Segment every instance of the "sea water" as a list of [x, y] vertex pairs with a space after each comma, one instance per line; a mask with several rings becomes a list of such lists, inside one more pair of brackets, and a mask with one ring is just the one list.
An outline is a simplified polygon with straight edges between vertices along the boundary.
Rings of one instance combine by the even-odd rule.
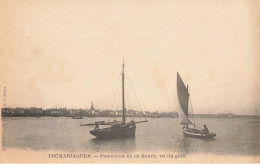
[[[178, 118], [147, 118], [149, 122], [137, 124], [136, 133], [135, 137], [128, 138], [108, 139], [97, 139], [88, 132], [95, 127], [80, 126], [81, 123], [92, 123], [98, 121], [106, 121], [115, 119], [113, 118], [108, 118], [94, 117], [90, 118], [86, 117], [82, 119], [73, 119], [70, 117], [42, 117], [38, 118], [30, 117], [10, 117], [8, 118], [2, 118], [2, 149], [5, 150], [12, 148], [20, 149], [24, 150], [28, 149], [33, 150], [56, 150], [74, 152], [72, 151], [93, 152], [116, 152], [127, 153], [139, 151], [151, 151], [156, 152], [165, 151], [169, 151], [187, 154], [204, 153], [234, 155], [259, 155], [260, 149], [260, 137], [259, 133], [260, 125], [259, 120], [255, 119], [229, 118], [195, 118], [195, 124], [202, 127], [205, 123], [209, 130], [217, 134], [216, 139], [202, 139], [185, 137], [182, 132], [182, 125], [179, 124]], [[133, 118], [138, 121], [144, 120], [144, 118]], [[129, 120], [134, 119], [132, 118], [126, 118]]]

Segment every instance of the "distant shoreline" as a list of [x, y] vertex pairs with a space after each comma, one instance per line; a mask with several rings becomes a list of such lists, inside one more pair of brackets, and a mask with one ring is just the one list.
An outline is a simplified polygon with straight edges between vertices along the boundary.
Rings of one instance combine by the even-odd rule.
[[[41, 108], [32, 107], [30, 108], [12, 108], [6, 107], [1, 109], [1, 117], [122, 117], [122, 110], [101, 110], [92, 108], [88, 109], [78, 109], [56, 108], [51, 108], [44, 110]], [[126, 113], [127, 117], [137, 117], [158, 118], [164, 117], [173, 118], [178, 118], [178, 113], [174, 111], [170, 112], [163, 112], [155, 111], [157, 112], [143, 111], [137, 111], [132, 109], [128, 109]], [[260, 116], [256, 115], [238, 115], [230, 113], [225, 113], [223, 114], [189, 114], [190, 119], [191, 118], [244, 118], [251, 118], [256, 119], [260, 118]]]
[[236, 118], [249, 118], [256, 119], [260, 119], [260, 116], [252, 115], [233, 115], [235, 114], [231, 115], [202, 115], [200, 114], [196, 115], [195, 113], [194, 118], [225, 118], [229, 119]]
[[[246, 119], [244, 118], [251, 119], [260, 119], [260, 116], [256, 116], [248, 115], [245, 116], [241, 115], [236, 115], [232, 117], [225, 117], [209, 116], [194, 116], [194, 118], [212, 118], [229, 119]], [[19, 118], [32, 117], [36, 118], [45, 117], [53, 117], [53, 118], [57, 117], [64, 118], [68, 117], [72, 118], [75, 116], [2, 116], [2, 118]], [[121, 118], [121, 116], [83, 116], [81, 117], [90, 118], [97, 118], [101, 117], [112, 118], [116, 117], [117, 119], [117, 117]], [[172, 117], [164, 116], [160, 117], [146, 116], [146, 118], [152, 118], [156, 119], [163, 118], [167, 118], [171, 119], [174, 118], [178, 119], [178, 117]], [[144, 118], [144, 116], [126, 116], [129, 118], [135, 117], [138, 118]], [[249, 121], [251, 122], [245, 122], [248, 123], [260, 123], [260, 121], [251, 121], [253, 122]], [[76, 117], [78, 117], [77, 115]]]

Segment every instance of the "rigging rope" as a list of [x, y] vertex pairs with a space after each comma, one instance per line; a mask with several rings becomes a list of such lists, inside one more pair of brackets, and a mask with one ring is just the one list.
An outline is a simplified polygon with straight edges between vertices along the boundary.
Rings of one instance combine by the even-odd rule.
[[126, 92], [126, 98], [127, 98], [130, 109], [133, 109], [131, 104], [130, 99], [129, 93], [127, 88], [125, 84]]
[[[120, 74], [117, 82], [116, 91], [114, 95], [114, 97], [111, 109], [113, 111], [115, 101], [116, 97], [119, 84], [121, 73]], [[109, 122], [110, 120], [110, 115], [109, 117]], [[122, 68], [121, 71], [119, 72], [122, 72]], [[118, 107], [118, 102], [117, 105]], [[115, 119], [115, 118], [114, 117], [114, 119]]]
[[119, 94], [117, 102], [116, 111], [117, 114], [115, 116], [116, 118], [118, 113], [117, 112], [119, 104], [119, 101], [121, 96], [121, 92], [119, 90]]
[[195, 119], [193, 111], [192, 101], [191, 100], [191, 96], [190, 98], [190, 102], [193, 116], [194, 127], [197, 127], [199, 129], [203, 129], [203, 128], [196, 125], [195, 123]]
[[194, 116], [192, 103], [191, 100], [191, 95], [190, 98], [190, 103], [192, 111], [193, 119], [194, 125], [194, 129], [196, 126]]
[[[120, 75], [117, 82], [116, 92], [115, 92], [112, 106], [111, 110], [113, 110], [115, 99], [117, 92], [119, 84], [121, 73]], [[121, 71], [122, 73], [122, 70]]]
[[[128, 80], [130, 84], [134, 94], [138, 103], [139, 107], [141, 111], [142, 112], [143, 112], [142, 108], [137, 97], [134, 89], [129, 76], [128, 77], [128, 73], [126, 69], [125, 70], [127, 77]], [[144, 114], [145, 119], [146, 121], [146, 117]]]
[[[128, 104], [129, 108], [129, 109], [133, 110], [130, 100], [129, 91], [128, 93], [128, 88], [126, 87], [125, 86], [126, 90], [126, 97], [128, 101], [127, 101], [129, 105]], [[134, 120], [134, 117], [131, 119]]]
[[195, 121], [195, 119], [193, 109], [191, 98], [191, 97], [190, 95], [190, 100], [189, 98], [191, 108], [192, 110], [193, 120], [194, 124], [194, 128], [197, 127], [199, 129], [204, 129], [202, 127], [196, 126]]

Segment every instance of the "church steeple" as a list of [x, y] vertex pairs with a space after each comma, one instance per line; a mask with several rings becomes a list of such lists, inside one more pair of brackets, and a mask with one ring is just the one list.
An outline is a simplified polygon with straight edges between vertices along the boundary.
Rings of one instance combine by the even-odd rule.
[[93, 104], [93, 100], [90, 108], [91, 111], [94, 111], [95, 110]]

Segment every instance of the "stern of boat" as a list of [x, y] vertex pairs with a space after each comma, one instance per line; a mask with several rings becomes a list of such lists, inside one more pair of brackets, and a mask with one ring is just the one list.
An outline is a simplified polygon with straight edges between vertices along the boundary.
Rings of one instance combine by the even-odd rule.
[[187, 128], [182, 130], [184, 131], [183, 132], [184, 136], [188, 137], [199, 138], [206, 138], [208, 139], [213, 138], [217, 135], [216, 134], [211, 132], [212, 133], [206, 133], [208, 134], [202, 133], [201, 132], [201, 131], [197, 129], [193, 129]]

